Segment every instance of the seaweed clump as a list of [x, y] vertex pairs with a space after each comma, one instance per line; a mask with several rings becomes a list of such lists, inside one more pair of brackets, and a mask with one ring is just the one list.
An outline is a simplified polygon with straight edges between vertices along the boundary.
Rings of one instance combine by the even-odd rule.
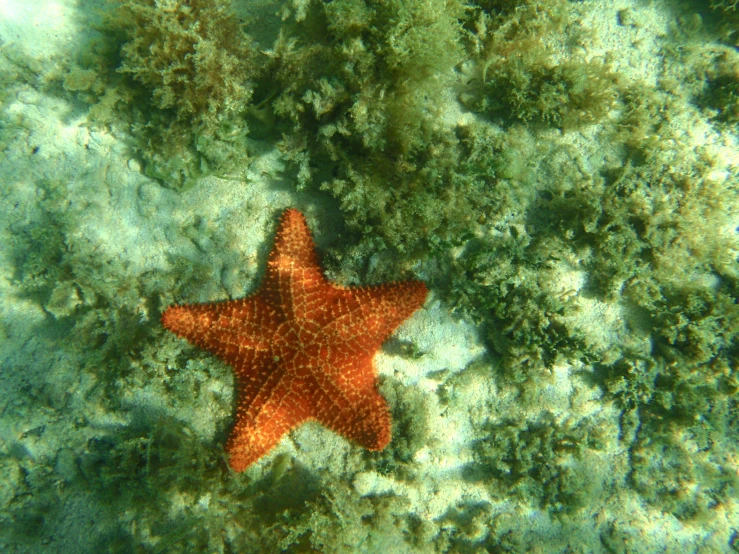
[[576, 16], [573, 6], [566, 2], [547, 2], [531, 1], [519, 3], [501, 15], [484, 1], [468, 23], [473, 63], [470, 67], [471, 86], [459, 97], [466, 107], [502, 123], [519, 121], [571, 130], [601, 121], [616, 107], [620, 96], [617, 74], [612, 71], [605, 59], [598, 57], [587, 58], [581, 54], [573, 54], [573, 43], [587, 43], [587, 37], [581, 32], [575, 34], [568, 28]]
[[712, 111], [716, 120], [733, 126], [739, 123], [739, 56], [735, 48], [725, 47], [721, 48], [713, 48], [707, 51], [693, 51], [688, 55], [698, 59], [694, 64], [701, 70], [700, 77], [700, 89], [696, 94], [696, 100], [699, 105], [706, 107]]
[[[681, 38], [681, 44], [664, 47], [669, 60], [656, 88], [608, 75], [607, 65], [598, 69], [606, 87], [604, 109], [583, 113], [563, 96], [563, 109], [548, 115], [527, 100], [529, 80], [508, 79], [507, 63], [534, 64], [536, 59], [520, 53], [528, 50], [509, 43], [510, 56], [489, 58], [494, 62], [466, 92], [465, 105], [508, 127], [490, 153], [498, 196], [511, 198], [486, 214], [485, 231], [468, 241], [448, 267], [452, 278], [448, 299], [461, 311], [485, 325], [487, 342], [502, 358], [500, 381], [517, 385], [525, 402], [551, 383], [552, 368], [560, 361], [592, 368], [591, 378], [621, 410], [621, 440], [629, 452], [629, 483], [647, 502], [683, 520], [700, 521], [720, 516], [723, 504], [737, 492], [736, 475], [723, 469], [736, 452], [737, 368], [739, 341], [738, 237], [735, 223], [736, 161], [720, 147], [720, 140], [732, 141], [733, 128], [704, 122], [731, 122], [734, 113], [735, 53], [725, 47], [696, 48], [694, 41]], [[482, 441], [476, 453], [491, 471], [542, 504], [556, 509], [582, 505], [580, 499], [566, 495], [568, 475], [529, 471], [524, 451], [530, 442], [557, 460], [555, 436], [533, 434], [534, 425], [494, 424], [495, 438], [483, 427], [480, 440], [497, 440], [497, 450], [486, 450]], [[541, 35], [516, 25], [536, 26], [537, 1], [521, 3], [499, 24], [508, 37], [541, 50]], [[674, 122], [680, 117], [682, 126], [711, 128], [712, 147], [688, 145]], [[601, 151], [576, 146], [550, 128], [587, 133]], [[493, 97], [497, 86], [487, 86], [489, 75], [514, 85], [516, 104]], [[478, 26], [481, 67], [485, 68], [488, 44], [495, 46], [494, 29]], [[596, 326], [610, 333], [604, 340], [593, 332]], [[582, 325], [596, 313], [599, 325]], [[526, 11], [529, 19], [516, 21]], [[526, 73], [537, 73], [535, 64]]]
[[319, 185], [338, 199], [350, 231], [364, 236], [360, 255], [367, 255], [389, 248], [409, 254], [427, 251], [436, 243], [458, 239], [487, 202], [486, 181], [469, 177], [457, 169], [474, 147], [467, 139], [460, 137], [455, 114], [448, 113], [440, 99], [447, 95], [449, 86], [456, 78], [455, 67], [465, 58], [461, 43], [463, 3], [455, 1], [364, 3], [358, 0], [339, 0], [332, 2], [304, 2], [296, 12], [284, 14], [288, 20], [272, 52], [271, 79], [275, 86], [272, 107], [284, 136], [280, 146], [286, 158], [293, 162], [300, 187]]
[[573, 513], [592, 503], [594, 498], [601, 496], [605, 478], [593, 469], [598, 466], [598, 454], [604, 447], [605, 442], [598, 427], [589, 422], [558, 421], [550, 412], [545, 412], [535, 421], [505, 421], [495, 424], [486, 421], [480, 428], [482, 439], [476, 442], [473, 449], [476, 465], [473, 476], [480, 476], [489, 481], [494, 491], [503, 498], [514, 495], [543, 509], [547, 508], [554, 513]]
[[260, 68], [257, 50], [232, 11], [230, 3], [219, 3], [208, 0], [117, 0], [100, 25], [105, 38], [97, 38], [79, 62], [65, 76], [63, 86], [93, 105], [89, 117], [93, 124], [113, 125], [122, 122], [138, 140], [137, 147], [146, 165], [145, 173], [169, 185], [181, 185], [195, 177], [212, 171], [225, 172], [245, 159], [247, 127], [246, 116]]

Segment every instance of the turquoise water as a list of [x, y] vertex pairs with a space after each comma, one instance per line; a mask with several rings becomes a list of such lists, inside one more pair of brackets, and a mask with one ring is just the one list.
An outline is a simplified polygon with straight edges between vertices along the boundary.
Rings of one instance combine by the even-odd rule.
[[[358, 1], [133, 0], [126, 2], [0, 1], [0, 271], [0, 552], [730, 552], [739, 548], [737, 417], [739, 306], [738, 220], [739, 12], [733, 2], [677, 2], [526, 0], [469, 3], [429, 0]], [[240, 472], [232, 469], [228, 447], [240, 399], [233, 367], [166, 331], [160, 320], [168, 306], [239, 299], [258, 291], [265, 278], [280, 214], [290, 206], [305, 214], [325, 278], [336, 286], [356, 288], [410, 280], [427, 284], [426, 303], [363, 360], [391, 413], [391, 442], [381, 450], [363, 447], [313, 420], [282, 431], [275, 447]], [[345, 383], [354, 359], [325, 370]], [[368, 327], [392, 316], [377, 309], [364, 315]], [[240, 379], [279, 371], [256, 363]], [[320, 371], [308, 387], [330, 390]], [[332, 336], [331, 347], [342, 351], [344, 337]]]

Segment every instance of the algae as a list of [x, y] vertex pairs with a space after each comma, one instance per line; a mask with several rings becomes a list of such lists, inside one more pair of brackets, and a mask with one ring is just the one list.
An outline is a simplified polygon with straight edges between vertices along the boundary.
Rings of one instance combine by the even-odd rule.
[[[258, 47], [228, 6], [203, 0], [183, 2], [122, 1], [101, 28], [114, 31], [95, 40], [56, 76], [56, 89], [17, 59], [2, 61], [3, 81], [22, 88], [3, 95], [2, 149], [19, 158], [36, 156], [48, 175], [13, 176], [8, 213], [7, 256], [15, 302], [24, 302], [30, 333], [3, 312], [2, 331], [22, 355], [4, 364], [3, 379], [16, 398], [3, 404], [3, 416], [23, 421], [23, 428], [2, 437], [0, 512], [3, 545], [33, 546], [32, 534], [51, 542], [77, 501], [102, 518], [94, 549], [117, 551], [531, 551], [545, 544], [550, 551], [658, 551], [670, 545], [718, 551], [735, 546], [739, 327], [737, 249], [736, 54], [719, 22], [690, 14], [661, 29], [649, 6], [601, 7], [605, 28], [592, 22], [593, 2], [526, 0], [514, 2], [292, 2], [281, 5], [276, 42]], [[325, 243], [328, 271], [343, 283], [380, 281], [412, 274], [426, 279], [445, 308], [478, 325], [488, 352], [470, 364], [433, 366], [433, 332], [391, 356], [426, 372], [413, 382], [399, 369], [381, 385], [395, 416], [394, 441], [383, 453], [367, 453], [311, 429], [295, 433], [275, 455], [241, 476], [226, 471], [220, 449], [229, 424], [233, 383], [228, 369], [162, 333], [157, 315], [171, 301], [223, 297], [253, 281], [254, 265], [232, 285], [225, 284], [236, 236], [226, 228], [255, 214], [245, 204], [223, 199], [213, 181], [194, 178], [210, 172], [249, 171], [248, 146], [276, 145], [284, 166], [273, 170], [269, 187], [287, 179], [303, 192], [291, 201], [331, 203], [344, 221], [339, 240]], [[114, 185], [133, 191], [131, 227], [152, 226], [144, 236], [168, 254], [142, 270], [132, 256], [110, 254], [97, 231], [125, 202], [118, 195], [83, 185], [90, 167], [59, 175], [54, 149], [25, 140], [38, 123], [17, 115], [16, 92], [27, 100], [43, 92], [83, 101], [90, 106], [91, 135], [107, 127], [131, 133], [146, 174], [180, 188], [172, 204], [212, 195], [213, 211], [192, 200], [187, 218], [135, 178]], [[608, 32], [635, 46], [649, 42], [649, 61], [624, 60], [605, 39]], [[64, 445], [48, 438], [66, 425], [75, 428]], [[52, 368], [44, 379], [21, 376], [35, 366]], [[712, 7], [733, 13], [734, 4], [714, 1]], [[159, 209], [174, 219], [165, 225], [156, 215]], [[255, 194], [246, 178], [239, 194]]]
[[92, 125], [120, 127], [136, 137], [136, 148], [145, 163], [144, 173], [171, 186], [184, 186], [198, 177], [212, 173], [227, 174], [248, 159], [248, 130], [247, 115], [261, 67], [259, 52], [243, 29], [230, 4], [201, 0], [109, 0], [106, 10], [95, 24], [99, 31], [61, 78], [63, 88], [91, 105], [89, 120]]

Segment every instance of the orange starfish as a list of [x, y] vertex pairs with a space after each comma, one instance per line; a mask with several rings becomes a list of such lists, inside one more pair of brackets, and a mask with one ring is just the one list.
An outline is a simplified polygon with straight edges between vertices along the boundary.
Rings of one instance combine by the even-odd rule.
[[237, 378], [238, 394], [235, 424], [226, 446], [231, 467], [238, 472], [244, 470], [271, 450], [287, 432], [307, 421], [314, 420], [370, 450], [381, 450], [390, 442], [391, 426], [388, 405], [377, 389], [373, 357], [392, 332], [424, 303], [427, 293], [425, 284], [418, 281], [386, 284], [374, 287], [346, 288], [332, 284], [323, 277], [309, 228], [303, 215], [295, 209], [288, 209], [282, 215], [262, 287], [251, 297], [231, 301], [170, 307], [163, 313], [162, 322], [167, 329], [223, 359], [233, 367]]

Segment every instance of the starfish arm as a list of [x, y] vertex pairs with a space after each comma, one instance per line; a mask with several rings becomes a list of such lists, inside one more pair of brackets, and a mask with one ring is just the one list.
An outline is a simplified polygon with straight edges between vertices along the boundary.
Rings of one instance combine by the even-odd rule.
[[229, 463], [235, 471], [242, 471], [273, 449], [280, 441], [285, 434], [308, 419], [310, 415], [306, 400], [296, 395], [291, 386], [291, 380], [276, 367], [269, 367], [260, 372], [267, 378], [258, 383], [244, 380], [239, 381], [239, 399], [237, 407], [235, 424], [226, 445], [226, 450], [229, 455]]
[[425, 301], [428, 291], [424, 283], [417, 280], [356, 289], [341, 290], [342, 295], [337, 302], [341, 307], [335, 311], [341, 314], [326, 325], [326, 331], [348, 344], [354, 345], [355, 349], [363, 351], [375, 351], [392, 333], [395, 329], [421, 307]]
[[[317, 391], [312, 395], [311, 414], [320, 423], [367, 449], [374, 450], [382, 450], [391, 440], [391, 422], [389, 409], [385, 400], [379, 393], [376, 387], [372, 369], [368, 367], [372, 362], [370, 358], [356, 362], [362, 366], [361, 370], [348, 372], [339, 379], [317, 376]], [[369, 375], [369, 380], [363, 377]]]
[[310, 230], [304, 216], [296, 210], [288, 209], [282, 214], [275, 239], [275, 246], [270, 255], [264, 283], [264, 295], [272, 303], [280, 308], [281, 314], [285, 319], [304, 318], [315, 306], [320, 304], [323, 290], [328, 286], [322, 273]]
[[269, 262], [285, 262], [286, 265], [269, 263], [268, 268], [268, 276], [277, 267], [313, 268], [321, 275], [320, 267], [311, 232], [302, 213], [294, 209], [287, 209], [281, 216], [276, 233], [274, 247], [270, 255]]
[[385, 400], [376, 390], [373, 395], [366, 397], [361, 404], [348, 411], [339, 413], [333, 421], [324, 423], [327, 427], [344, 436], [361, 446], [370, 450], [379, 451], [384, 449], [389, 443], [391, 439], [391, 419], [389, 409]]
[[269, 338], [277, 324], [274, 310], [259, 296], [253, 296], [245, 299], [213, 303], [172, 306], [163, 313], [162, 320], [164, 327], [194, 344], [220, 357], [231, 364], [237, 361], [241, 363], [249, 359], [256, 359], [260, 353], [269, 352]]

